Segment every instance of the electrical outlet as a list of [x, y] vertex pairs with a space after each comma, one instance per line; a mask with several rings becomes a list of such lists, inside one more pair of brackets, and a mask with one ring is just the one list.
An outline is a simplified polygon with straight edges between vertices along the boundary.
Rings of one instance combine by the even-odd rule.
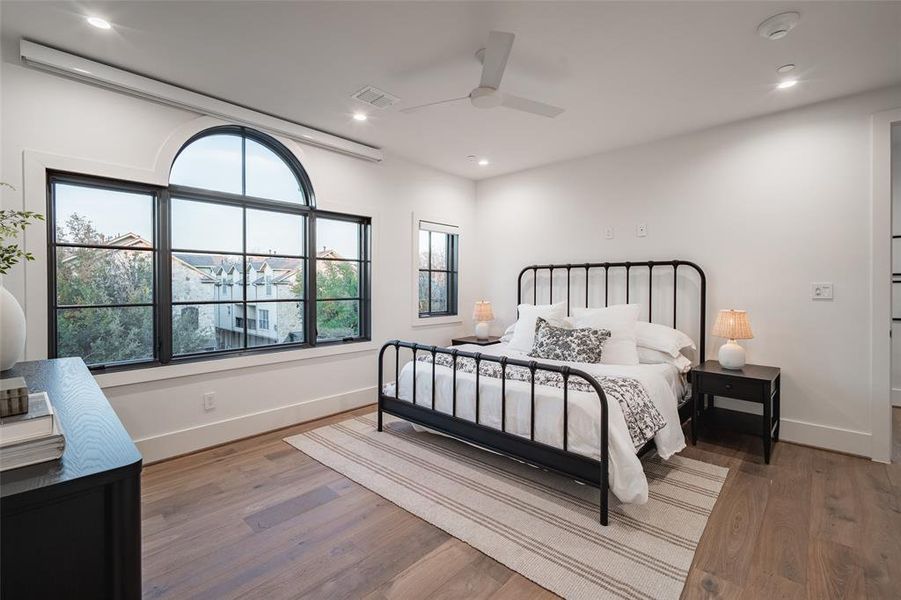
[[209, 411], [215, 409], [215, 392], [207, 392], [203, 394], [203, 409]]
[[604, 231], [604, 235], [606, 239], [611, 240], [609, 239], [614, 239], [615, 235], [615, 232], [613, 227], [606, 227]]
[[817, 283], [811, 283], [811, 300], [833, 300], [833, 296], [834, 292], [833, 283], [829, 282], [821, 282]]
[[646, 237], [647, 235], [647, 224], [645, 223], [640, 223], [637, 225], [636, 232], [636, 236], [639, 237]]

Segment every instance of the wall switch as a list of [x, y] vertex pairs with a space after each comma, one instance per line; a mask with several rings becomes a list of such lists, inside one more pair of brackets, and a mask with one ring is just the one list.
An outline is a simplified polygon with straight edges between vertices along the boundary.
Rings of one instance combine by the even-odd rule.
[[645, 223], [639, 223], [636, 229], [636, 233], [637, 237], [646, 237], [647, 235], [647, 224]]
[[203, 409], [209, 411], [215, 409], [215, 392], [207, 392], [203, 394]]
[[615, 232], [613, 227], [609, 227], [605, 228], [604, 233], [605, 239], [614, 239], [615, 235]]
[[833, 283], [828, 282], [811, 283], [811, 300], [833, 300]]

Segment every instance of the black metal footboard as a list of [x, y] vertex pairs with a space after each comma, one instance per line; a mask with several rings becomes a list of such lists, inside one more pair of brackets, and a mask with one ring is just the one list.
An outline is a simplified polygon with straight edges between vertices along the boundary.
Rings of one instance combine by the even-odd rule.
[[[600, 524], [608, 525], [608, 471], [609, 463], [607, 398], [599, 383], [586, 372], [568, 367], [481, 354], [396, 340], [384, 343], [379, 353], [378, 384], [378, 430], [382, 431], [384, 412], [499, 453], [550, 469], [600, 488]], [[587, 382], [597, 394], [601, 409], [600, 438], [600, 461], [568, 451], [568, 382], [572, 376]], [[535, 375], [538, 370], [561, 374], [563, 381], [563, 449], [535, 440]], [[517, 366], [529, 369], [531, 377], [531, 429], [529, 438], [506, 432], [506, 366]], [[501, 429], [479, 424], [479, 367], [482, 362], [501, 364]], [[475, 360], [475, 422], [457, 417], [457, 358], [469, 358]], [[435, 410], [435, 357], [439, 354], [449, 355], [452, 359], [453, 385], [452, 414]], [[416, 404], [416, 372], [418, 352], [428, 352], [431, 356], [431, 408]], [[411, 349], [413, 357], [413, 374], [412, 397], [410, 402], [399, 399], [400, 348]], [[395, 391], [393, 396], [384, 393], [384, 354], [390, 347], [395, 349]]]

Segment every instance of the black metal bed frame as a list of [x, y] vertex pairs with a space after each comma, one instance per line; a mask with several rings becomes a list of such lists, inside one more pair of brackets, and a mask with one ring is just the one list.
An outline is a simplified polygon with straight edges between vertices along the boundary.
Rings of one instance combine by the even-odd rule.
[[[606, 526], [608, 522], [609, 488], [608, 409], [606, 395], [598, 382], [590, 375], [581, 370], [568, 367], [488, 355], [392, 339], [381, 347], [378, 361], [378, 431], [383, 431], [383, 413], [387, 413], [498, 453], [528, 462], [557, 472], [600, 489], [600, 523]], [[565, 270], [567, 274], [566, 293], [567, 316], [571, 309], [570, 284], [573, 270], [585, 270], [585, 307], [589, 306], [590, 275], [592, 269], [604, 269], [604, 307], [609, 303], [609, 275], [611, 269], [625, 269], [626, 302], [629, 302], [630, 274], [634, 268], [648, 268], [648, 319], [653, 323], [653, 269], [669, 267], [673, 269], [673, 328], [677, 323], [678, 268], [683, 266], [693, 269], [699, 275], [699, 359], [705, 358], [706, 318], [706, 276], [699, 266], [689, 261], [672, 260], [668, 261], [618, 262], [534, 265], [523, 268], [517, 280], [517, 304], [522, 302], [523, 276], [531, 270], [533, 277], [533, 303], [537, 304], [539, 271], [549, 271], [550, 297], [553, 301], [553, 274], [555, 270]], [[601, 410], [600, 445], [600, 461], [568, 450], [568, 382], [571, 377], [583, 379], [592, 387], [598, 398]], [[535, 375], [537, 371], [557, 373], [563, 378], [563, 449], [535, 440]], [[531, 411], [529, 438], [506, 432], [506, 370], [507, 366], [526, 367], [530, 373]], [[483, 361], [501, 364], [501, 429], [479, 424], [479, 386], [480, 366]], [[475, 422], [457, 416], [457, 358], [468, 358], [475, 361]], [[439, 354], [452, 356], [452, 414], [435, 411], [435, 358]], [[431, 407], [416, 404], [416, 388], [417, 354], [420, 350], [431, 354]], [[400, 348], [412, 350], [413, 380], [411, 402], [399, 398]], [[390, 347], [395, 349], [395, 376], [394, 395], [386, 394], [384, 387], [384, 354]], [[691, 417], [684, 409], [689, 403], [682, 403], [679, 411], [682, 422]], [[643, 455], [653, 447], [653, 439], [638, 450], [638, 456]]]

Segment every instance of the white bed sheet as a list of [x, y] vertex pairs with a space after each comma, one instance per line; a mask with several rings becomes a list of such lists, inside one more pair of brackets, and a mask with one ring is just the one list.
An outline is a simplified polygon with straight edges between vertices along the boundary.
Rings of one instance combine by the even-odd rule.
[[[658, 454], [665, 459], [684, 448], [685, 444], [677, 409], [682, 389], [682, 381], [677, 369], [668, 364], [610, 365], [540, 361], [559, 365], [568, 364], [592, 375], [630, 377], [638, 379], [667, 423], [654, 437]], [[608, 404], [609, 414], [609, 475], [610, 489], [622, 502], [644, 504], [648, 497], [648, 485], [618, 402], [610, 400]], [[568, 450], [599, 460], [600, 434], [600, 404], [595, 393], [569, 391]], [[546, 386], [536, 386], [535, 400], [536, 410], [535, 440], [563, 448], [562, 389]], [[530, 434], [531, 404], [530, 383], [507, 380], [506, 431], [528, 438]], [[482, 376], [480, 380], [479, 423], [501, 429], [501, 385], [499, 379]], [[475, 375], [457, 371], [457, 417], [475, 421]], [[435, 378], [435, 410], [451, 414], [453, 406], [453, 377], [451, 368], [437, 366]], [[416, 405], [431, 406], [431, 363], [419, 362], [416, 367]], [[483, 347], [472, 345], [457, 346], [459, 350], [532, 361], [525, 353], [510, 350], [506, 343]], [[402, 369], [399, 380], [399, 398], [412, 402], [413, 365], [409, 361]]]

